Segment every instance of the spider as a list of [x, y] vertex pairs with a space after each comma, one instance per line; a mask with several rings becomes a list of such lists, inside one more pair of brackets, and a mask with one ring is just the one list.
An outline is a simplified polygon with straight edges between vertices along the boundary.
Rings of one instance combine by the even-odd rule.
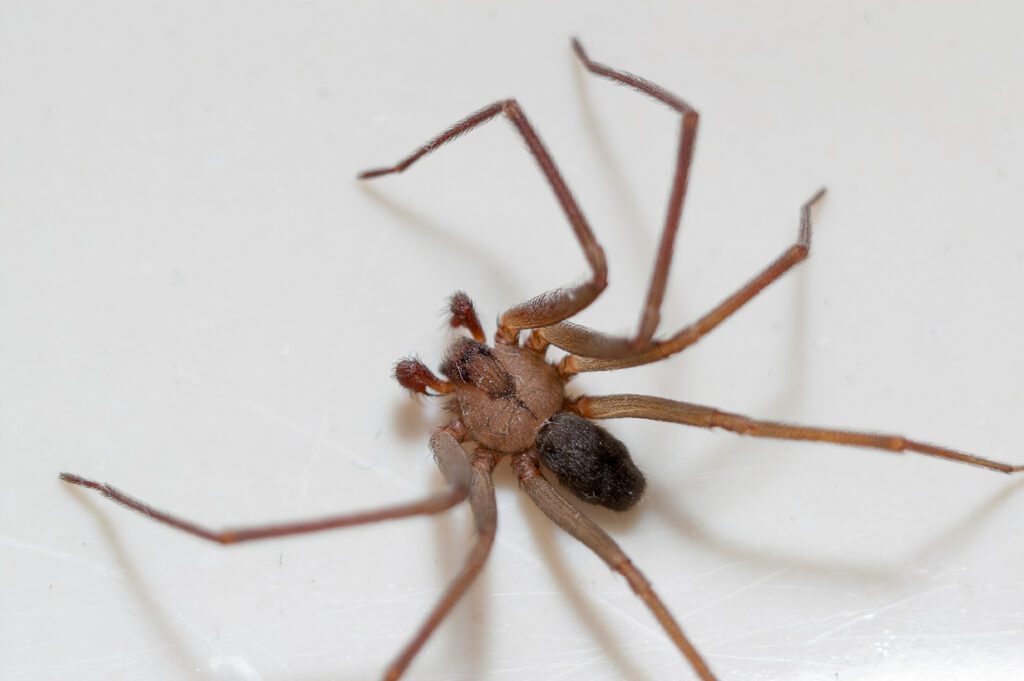
[[[594, 552], [628, 582], [702, 681], [718, 679], [639, 569], [615, 541], [573, 504], [541, 471], [546, 467], [575, 498], [618, 511], [628, 510], [641, 499], [647, 484], [624, 444], [592, 420], [627, 417], [659, 420], [756, 437], [823, 442], [899, 453], [913, 452], [1009, 474], [1024, 471], [1024, 465], [1012, 465], [896, 435], [814, 427], [755, 419], [705, 406], [644, 395], [567, 396], [566, 384], [577, 373], [615, 370], [661, 361], [697, 342], [777, 279], [808, 257], [811, 243], [811, 209], [825, 193], [822, 188], [801, 206], [798, 240], [708, 313], [666, 338], [654, 339], [686, 192], [699, 119], [696, 109], [654, 83], [593, 61], [575, 38], [571, 46], [585, 69], [662, 102], [680, 115], [680, 137], [666, 218], [638, 329], [631, 337], [609, 335], [567, 321], [592, 303], [608, 285], [606, 257], [558, 168], [516, 99], [497, 101], [459, 121], [392, 166], [365, 171], [357, 177], [364, 180], [402, 172], [428, 154], [494, 118], [505, 115], [526, 144], [555, 195], [590, 266], [591, 277], [583, 283], [549, 291], [511, 307], [500, 315], [491, 346], [469, 297], [461, 291], [450, 297], [450, 326], [469, 332], [450, 343], [437, 376], [420, 360], [406, 357], [394, 366], [394, 378], [412, 393], [446, 397], [452, 420], [434, 431], [428, 443], [448, 488], [418, 501], [369, 511], [275, 524], [214, 530], [160, 510], [109, 485], [64, 472], [63, 481], [86, 487], [157, 521], [206, 540], [225, 545], [442, 512], [468, 500], [475, 522], [475, 542], [458, 574], [384, 674], [385, 681], [396, 681], [484, 567], [496, 534], [496, 508], [492, 472], [501, 458], [509, 458], [521, 487], [547, 517]], [[567, 353], [558, 363], [545, 358], [551, 344]]]

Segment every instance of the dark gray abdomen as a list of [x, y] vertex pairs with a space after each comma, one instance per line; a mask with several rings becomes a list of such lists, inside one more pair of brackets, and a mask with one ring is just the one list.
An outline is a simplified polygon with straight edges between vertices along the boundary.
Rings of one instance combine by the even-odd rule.
[[537, 449], [541, 462], [555, 474], [561, 484], [585, 501], [623, 512], [636, 504], [644, 494], [647, 480], [633, 462], [625, 445], [601, 427], [574, 413], [563, 412], [553, 416], [540, 430], [536, 442]]

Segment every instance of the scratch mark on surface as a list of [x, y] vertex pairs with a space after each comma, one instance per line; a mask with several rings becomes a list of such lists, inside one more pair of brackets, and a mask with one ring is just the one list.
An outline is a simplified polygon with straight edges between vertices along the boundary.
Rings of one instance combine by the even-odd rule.
[[806, 643], [811, 644], [819, 643], [837, 633], [848, 629], [861, 622], [870, 620], [891, 610], [902, 606], [917, 599], [928, 597], [941, 592], [959, 588], [958, 584], [946, 584], [930, 590], [915, 594], [877, 609], [869, 608], [857, 611], [851, 618], [840, 624], [819, 634]]
[[738, 595], [746, 592], [777, 577], [790, 571], [791, 567], [784, 567], [729, 592], [705, 604], [687, 612], [684, 616], [685, 619], [703, 611], [716, 606]]
[[105, 655], [81, 659], [66, 663], [17, 669], [7, 674], [4, 678], [9, 679], [42, 671], [54, 671], [72, 669], [115, 660], [115, 661], [147, 654], [158, 651], [173, 649], [179, 647], [175, 644], [169, 644], [142, 648]]
[[814, 666], [826, 669], [837, 668], [835, 669], [863, 670], [864, 666], [851, 665], [833, 661], [822, 661], [810, 660], [799, 657], [778, 655], [772, 656], [736, 655], [725, 654], [715, 654], [716, 658], [754, 662], [767, 663], [778, 663], [795, 664]]
[[216, 672], [223, 668], [236, 672], [246, 681], [262, 681], [263, 677], [244, 657], [231, 655], [227, 656], [222, 655], [210, 659], [209, 664], [210, 670]]
[[35, 553], [49, 557], [108, 576], [122, 577], [122, 573], [96, 562], [87, 560], [71, 554], [43, 545], [28, 543], [12, 537], [0, 537], [0, 548], [7, 548]]

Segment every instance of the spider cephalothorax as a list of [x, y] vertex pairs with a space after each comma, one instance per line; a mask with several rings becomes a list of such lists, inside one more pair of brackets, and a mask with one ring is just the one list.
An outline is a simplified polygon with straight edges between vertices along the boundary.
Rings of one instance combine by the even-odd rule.
[[566, 399], [564, 388], [567, 377], [545, 359], [547, 343], [498, 342], [489, 347], [471, 302], [464, 292], [457, 292], [450, 300], [452, 326], [469, 328], [476, 338], [459, 337], [450, 344], [440, 369], [447, 382], [438, 378], [418, 359], [408, 358], [396, 363], [395, 376], [403, 386], [415, 392], [429, 394], [430, 390], [449, 395], [448, 408], [465, 430], [465, 439], [486, 447], [499, 456], [535, 450], [540, 461], [552, 471], [563, 485], [583, 500], [617, 510], [627, 510], [639, 501], [646, 487], [646, 480], [633, 462], [625, 445], [604, 429], [573, 412], [575, 403]]
[[556, 368], [546, 362], [541, 354], [517, 345], [498, 345], [493, 348], [470, 338], [459, 338], [448, 349], [440, 371], [453, 384], [452, 396], [448, 404], [450, 410], [459, 417], [467, 431], [467, 437], [500, 453], [514, 453], [532, 447], [540, 425], [562, 408], [564, 398], [563, 381]]
[[[624, 445], [589, 419], [629, 417], [673, 422], [703, 428], [721, 428], [747, 436], [823, 442], [895, 452], [911, 451], [1005, 473], [1021, 472], [1024, 468], [897, 436], [757, 420], [705, 406], [642, 395], [583, 396], [567, 401], [563, 385], [574, 373], [620, 369], [663, 360], [698, 341], [808, 255], [811, 241], [810, 207], [825, 193], [822, 189], [801, 207], [799, 239], [707, 314], [663, 340], [654, 339], [686, 191], [698, 121], [697, 112], [684, 101], [651, 82], [590, 60], [577, 40], [572, 45], [585, 69], [643, 93], [671, 107], [681, 118], [676, 167], [656, 263], [636, 336], [629, 338], [609, 336], [566, 321], [591, 304], [608, 284], [605, 255], [558, 169], [516, 100], [500, 100], [462, 119], [395, 165], [361, 173], [362, 180], [402, 171], [426, 155], [500, 114], [508, 118], [525, 143], [555, 194], [590, 266], [592, 278], [580, 284], [548, 292], [509, 308], [500, 317], [494, 345], [490, 347], [468, 297], [458, 292], [450, 302], [451, 325], [467, 329], [473, 338], [460, 338], [449, 347], [438, 378], [418, 359], [406, 359], [395, 365], [395, 376], [403, 386], [418, 393], [448, 396], [452, 420], [434, 431], [429, 445], [449, 487], [417, 501], [375, 510], [293, 522], [215, 531], [159, 510], [108, 485], [66, 473], [63, 480], [95, 490], [151, 518], [204, 539], [226, 544], [316, 531], [443, 511], [467, 499], [475, 518], [476, 538], [462, 569], [385, 673], [385, 681], [396, 681], [485, 564], [496, 533], [497, 517], [492, 471], [500, 457], [509, 457], [523, 490], [546, 516], [588, 547], [628, 582], [702, 681], [715, 681], [715, 675], [646, 579], [614, 540], [547, 481], [539, 468], [542, 462], [579, 498], [621, 511], [635, 505], [646, 484]], [[545, 353], [550, 344], [568, 352], [557, 366], [547, 363]], [[479, 446], [470, 452], [462, 446], [472, 441]], [[520, 332], [529, 330], [529, 334], [521, 343]]]

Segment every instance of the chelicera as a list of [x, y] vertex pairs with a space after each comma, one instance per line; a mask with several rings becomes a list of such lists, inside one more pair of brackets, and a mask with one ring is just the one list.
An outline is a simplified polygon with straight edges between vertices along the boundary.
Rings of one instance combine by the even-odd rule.
[[[515, 99], [495, 102], [456, 123], [395, 165], [361, 173], [361, 180], [402, 172], [416, 161], [493, 118], [505, 116], [521, 136], [555, 194], [588, 261], [592, 274], [585, 283], [549, 291], [512, 307], [500, 315], [493, 343], [489, 344], [469, 297], [459, 291], [450, 299], [450, 325], [469, 332], [449, 345], [438, 376], [418, 359], [399, 360], [393, 373], [401, 385], [416, 393], [446, 397], [452, 419], [433, 433], [429, 445], [448, 486], [444, 491], [410, 503], [360, 513], [216, 531], [159, 510], [111, 486], [66, 473], [63, 480], [92, 489], [155, 520], [209, 541], [230, 544], [442, 512], [467, 499], [475, 519], [476, 539], [462, 568], [383, 676], [387, 680], [397, 680], [486, 563], [495, 536], [496, 512], [492, 472], [501, 458], [509, 458], [523, 490], [550, 519], [588, 547], [624, 578], [652, 613], [699, 678], [710, 681], [717, 678], [643, 575], [618, 545], [545, 477], [542, 466], [554, 473], [560, 484], [581, 500], [620, 511], [632, 508], [643, 495], [646, 483], [623, 443], [591, 420], [628, 417], [658, 420], [758, 437], [822, 442], [901, 453], [913, 452], [1005, 473], [1020, 473], [1024, 468], [895, 435], [805, 426], [754, 419], [705, 406], [643, 395], [567, 396], [565, 385], [577, 373], [621, 369], [664, 360], [698, 341], [808, 255], [811, 243], [810, 210], [825, 191], [819, 191], [801, 207], [798, 240], [727, 298], [695, 322], [662, 339], [654, 339], [686, 192], [699, 114], [684, 101], [651, 82], [593, 61], [574, 39], [573, 49], [586, 70], [638, 91], [670, 107], [681, 116], [676, 168], [655, 265], [636, 334], [628, 338], [601, 333], [567, 321], [592, 303], [608, 284], [605, 254], [548, 151]], [[559, 362], [550, 362], [545, 355], [552, 344], [568, 353]]]

